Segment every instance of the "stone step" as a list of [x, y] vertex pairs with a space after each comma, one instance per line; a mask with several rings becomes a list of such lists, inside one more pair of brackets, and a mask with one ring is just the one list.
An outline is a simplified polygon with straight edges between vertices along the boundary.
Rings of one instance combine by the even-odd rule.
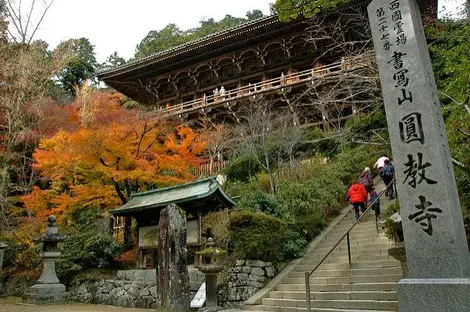
[[354, 269], [378, 268], [383, 267], [381, 268], [392, 267], [400, 267], [401, 269], [401, 262], [395, 259], [393, 257], [392, 260], [375, 261], [371, 261], [353, 262], [352, 265]]
[[[386, 238], [367, 238], [369, 239], [354, 240], [350, 239], [350, 246], [359, 246], [379, 244], [388, 244], [392, 245], [388, 239]], [[325, 240], [317, 244], [315, 248], [330, 248], [334, 246], [339, 241], [336, 239], [334, 240]], [[347, 246], [347, 239], [345, 238], [337, 245], [340, 246]]]
[[[279, 307], [260, 305], [255, 305], [251, 306], [245, 305], [245, 309], [250, 311], [254, 311], [277, 312], [303, 312], [307, 311], [307, 308], [295, 307]], [[393, 312], [397, 311], [373, 310], [368, 310], [360, 309], [362, 310], [350, 309], [340, 309], [320, 308], [312, 308], [310, 312]], [[237, 312], [243, 312], [242, 310]]]
[[[393, 267], [401, 267], [400, 261], [394, 260], [385, 260], [383, 261], [376, 261], [352, 262], [352, 268], [355, 269], [382, 268]], [[324, 263], [318, 268], [324, 270], [330, 270], [349, 269], [349, 262], [343, 263]], [[300, 264], [295, 267], [295, 271], [311, 271], [316, 265], [310, 265]]]
[[[349, 277], [311, 277], [310, 280], [310, 284], [340, 284], [344, 283], [346, 284], [350, 284], [350, 280]], [[282, 281], [283, 283], [288, 284], [296, 284], [305, 283], [305, 277], [294, 278], [290, 277], [285, 277]]]
[[[377, 233], [377, 229], [375, 225], [376, 224], [372, 224], [362, 227], [357, 227], [357, 226], [350, 231], [350, 234], [361, 233], [366, 233], [364, 232], [371, 233]], [[341, 226], [341, 225], [334, 228], [334, 230], [329, 234], [345, 234], [349, 229], [349, 225]]]
[[[362, 240], [374, 238], [383, 238], [384, 234], [383, 233], [371, 232], [369, 232], [364, 233], [351, 233], [350, 236], [350, 240]], [[341, 238], [343, 237], [344, 233], [338, 232], [327, 235], [325, 239], [329, 241], [337, 241]], [[346, 235], [344, 239], [346, 240]]]
[[[393, 257], [386, 255], [381, 254], [377, 255], [360, 255], [352, 253], [352, 262], [374, 261], [378, 261], [395, 260]], [[322, 263], [349, 263], [347, 254], [343, 254], [336, 255], [331, 255]], [[321, 257], [314, 258], [310, 258], [301, 260], [300, 264], [305, 265], [316, 265], [321, 259]]]
[[[358, 276], [334, 277], [324, 277], [310, 276], [310, 284], [338, 284], [345, 283], [350, 284], [359, 283], [392, 282], [398, 282], [402, 278], [402, 274], [386, 274], [382, 275], [378, 275]], [[296, 284], [305, 283], [305, 277], [304, 276], [300, 277], [287, 277], [282, 280], [283, 283], [290, 284]]]
[[[391, 291], [396, 289], [396, 283], [392, 282], [386, 282], [382, 283], [368, 283], [346, 284], [310, 284], [311, 291]], [[275, 289], [279, 291], [301, 291], [305, 292], [305, 280], [303, 284], [280, 284], [276, 285]]]
[[[393, 246], [388, 242], [386, 243], [369, 244], [363, 245], [351, 245], [350, 243], [349, 249], [352, 251], [368, 251], [380, 249], [387, 250]], [[314, 254], [319, 253], [323, 253], [325, 254], [333, 247], [331, 246], [329, 247], [321, 247], [315, 248], [313, 255]], [[346, 253], [348, 249], [347, 244], [345, 245], [340, 245], [335, 248], [335, 251], [346, 251]]]
[[379, 282], [377, 283], [386, 282], [398, 282], [403, 277], [402, 274], [391, 274], [389, 275], [378, 275], [358, 276], [350, 276], [350, 282], [353, 283], [374, 283]]
[[[334, 292], [325, 291], [319, 292], [315, 291], [311, 291], [310, 296], [312, 300], [368, 300], [391, 301], [397, 301], [397, 295], [396, 291], [332, 291]], [[305, 291], [269, 291], [269, 298], [292, 299], [305, 299], [306, 295]]]
[[[402, 274], [402, 270], [401, 267], [392, 267], [390, 268], [381, 268], [359, 269], [345, 269], [333, 270], [317, 269], [310, 277], [337, 277], [358, 276], [381, 275], [385, 275]], [[300, 278], [305, 276], [305, 271], [300, 271], [294, 270], [296, 271], [290, 272], [289, 277], [296, 278], [296, 277]]]
[[350, 231], [349, 240], [349, 247], [352, 263], [349, 265], [347, 238], [337, 243], [351, 227], [353, 223], [353, 214], [349, 213], [346, 217], [319, 242], [281, 281], [261, 299], [262, 304], [248, 307], [247, 310], [286, 312], [295, 312], [306, 311], [305, 286], [305, 272], [310, 272], [331, 249], [334, 245], [339, 244], [310, 278], [310, 295], [312, 305], [311, 312], [358, 312], [397, 311], [398, 307], [396, 289], [397, 281], [402, 278], [401, 263], [388, 255], [388, 249], [393, 246], [381, 229], [377, 230], [374, 214], [370, 213]]
[[[350, 233], [354, 233], [367, 232], [367, 231], [376, 233], [377, 229], [374, 223], [370, 222], [371, 223], [363, 223], [360, 225], [358, 225], [351, 230], [350, 229]], [[350, 228], [351, 224], [345, 223], [346, 224], [341, 224], [335, 227], [333, 230], [334, 233], [346, 233]]]
[[[388, 249], [383, 249], [379, 248], [375, 250], [351, 250], [350, 252], [352, 257], [357, 256], [369, 256], [388, 255]], [[336, 249], [328, 256], [331, 257], [341, 257], [348, 256], [347, 248], [344, 249], [346, 250], [340, 250]], [[324, 252], [320, 253], [320, 252], [316, 254], [315, 253], [311, 253], [307, 256], [305, 256], [309, 258], [307, 259], [321, 259], [328, 253]]]
[[381, 275], [402, 275], [403, 273], [401, 267], [391, 267], [389, 268], [376, 268], [356, 269], [352, 269], [351, 272], [351, 276], [360, 276]]
[[[387, 301], [365, 300], [311, 300], [311, 306], [317, 308], [329, 308], [352, 309], [370, 309], [381, 310], [398, 310], [398, 301]], [[262, 304], [269, 306], [292, 307], [297, 307], [306, 308], [307, 303], [305, 299], [303, 300], [289, 299], [267, 298], [262, 298]]]

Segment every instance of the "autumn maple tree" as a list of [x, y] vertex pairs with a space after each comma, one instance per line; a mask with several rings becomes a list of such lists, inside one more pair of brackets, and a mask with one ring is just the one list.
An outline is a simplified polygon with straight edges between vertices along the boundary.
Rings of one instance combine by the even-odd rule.
[[139, 119], [136, 112], [123, 109], [118, 105], [122, 95], [103, 92], [94, 92], [84, 89], [73, 104], [77, 107], [79, 127], [71, 132], [62, 130], [52, 137], [41, 140], [39, 147], [33, 155], [35, 161], [34, 168], [51, 180], [51, 188], [42, 190], [35, 186], [32, 192], [22, 198], [28, 210], [37, 217], [44, 217], [52, 213], [62, 217], [78, 209], [94, 208], [103, 211], [126, 203], [131, 193], [185, 182], [193, 179], [192, 169], [201, 162], [200, 155], [206, 145], [202, 138], [192, 130], [184, 126], [176, 126], [161, 120], [151, 122], [144, 119]]

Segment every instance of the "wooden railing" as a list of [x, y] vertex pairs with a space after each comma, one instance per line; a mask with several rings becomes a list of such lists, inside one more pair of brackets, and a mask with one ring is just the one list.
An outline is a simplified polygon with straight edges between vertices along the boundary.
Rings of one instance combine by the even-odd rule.
[[160, 116], [165, 118], [172, 116], [179, 116], [199, 110], [203, 113], [208, 111], [212, 108], [239, 99], [267, 92], [301, 84], [328, 76], [337, 75], [368, 66], [371, 59], [371, 55], [365, 54], [362, 56], [351, 58], [344, 58], [339, 62], [334, 63], [290, 74], [253, 84], [251, 84], [216, 94], [209, 95], [204, 97], [172, 106], [167, 108], [162, 108], [158, 111], [150, 112], [142, 114], [141, 117], [155, 117]]
[[227, 163], [226, 161], [215, 161], [211, 163], [205, 163], [200, 165], [197, 171], [197, 176], [204, 175], [212, 175], [219, 174], [225, 167]]

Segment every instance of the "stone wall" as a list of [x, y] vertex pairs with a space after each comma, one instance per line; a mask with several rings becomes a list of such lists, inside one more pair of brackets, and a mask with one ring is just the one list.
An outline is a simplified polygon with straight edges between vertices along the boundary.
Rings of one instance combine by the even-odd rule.
[[[117, 278], [112, 280], [86, 281], [75, 282], [69, 289], [70, 296], [69, 300], [78, 302], [110, 305], [122, 307], [135, 307], [140, 308], [155, 309], [157, 305], [156, 270], [126, 270], [117, 272]], [[227, 305], [240, 303], [249, 298], [268, 283], [275, 275], [275, 269], [271, 263], [257, 260], [237, 260], [234, 267], [228, 270], [228, 285], [226, 295], [221, 294], [223, 298], [219, 298], [219, 304]], [[191, 300], [196, 292], [204, 280], [204, 275], [195, 268], [188, 268], [190, 280], [191, 292]]]
[[266, 285], [275, 275], [275, 269], [272, 263], [255, 260], [237, 260], [234, 267], [229, 270], [228, 277], [228, 292], [227, 297], [228, 301], [245, 301]]
[[76, 283], [70, 287], [69, 291], [70, 295], [69, 300], [78, 302], [110, 305], [122, 307], [127, 307], [150, 308], [154, 309], [157, 307], [156, 300], [157, 296], [156, 281], [156, 270], [127, 270], [125, 271], [118, 271], [116, 280], [85, 281]]
[[[155, 309], [157, 305], [156, 270], [121, 270], [117, 272], [117, 279], [113, 280], [87, 281], [82, 281], [74, 283], [69, 290], [70, 295], [69, 300], [85, 303], [90, 303], [110, 305], [122, 307], [135, 307], [140, 308]], [[204, 275], [195, 268], [188, 268], [190, 280], [191, 294], [191, 299], [195, 295], [199, 287], [204, 281]]]

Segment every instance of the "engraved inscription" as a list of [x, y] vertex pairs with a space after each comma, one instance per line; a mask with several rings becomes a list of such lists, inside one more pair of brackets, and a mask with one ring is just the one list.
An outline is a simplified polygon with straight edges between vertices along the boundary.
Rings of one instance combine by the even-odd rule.
[[416, 188], [416, 185], [424, 181], [428, 184], [436, 184], [437, 181], [430, 179], [426, 176], [426, 168], [430, 167], [432, 163], [426, 162], [423, 163], [423, 153], [417, 152], [418, 158], [417, 160], [413, 158], [413, 155], [409, 154], [407, 155], [408, 161], [403, 164], [407, 167], [403, 174], [406, 174], [405, 181], [404, 179], [403, 184], [407, 182], [412, 188]]
[[414, 141], [419, 141], [422, 145], [425, 142], [424, 133], [421, 120], [421, 114], [416, 112], [407, 115], [399, 122], [400, 138], [403, 143], [407, 144]]
[[432, 236], [433, 232], [432, 219], [436, 219], [437, 217], [436, 213], [442, 213], [442, 210], [440, 208], [432, 207], [432, 202], [426, 200], [425, 196], [419, 195], [420, 204], [414, 206], [418, 209], [418, 211], [408, 216], [409, 220], [414, 220], [415, 222], [420, 224], [424, 232], [431, 236]]

